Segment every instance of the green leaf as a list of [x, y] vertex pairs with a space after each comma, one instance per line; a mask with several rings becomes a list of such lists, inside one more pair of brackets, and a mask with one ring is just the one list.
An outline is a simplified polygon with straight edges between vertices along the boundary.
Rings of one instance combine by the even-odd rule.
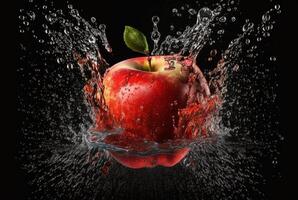
[[123, 35], [124, 41], [127, 47], [136, 52], [147, 54], [149, 53], [149, 50], [147, 40], [145, 35], [140, 31], [134, 28], [129, 26], [125, 26], [125, 29]]

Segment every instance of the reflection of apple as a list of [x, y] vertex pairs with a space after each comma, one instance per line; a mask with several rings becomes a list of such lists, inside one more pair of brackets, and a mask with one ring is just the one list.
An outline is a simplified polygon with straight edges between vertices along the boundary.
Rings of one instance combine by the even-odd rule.
[[[106, 138], [106, 142], [111, 143], [117, 143], [117, 140], [125, 137], [129, 143], [129, 138], [139, 138], [160, 143], [176, 138], [174, 129], [178, 122], [178, 109], [185, 108], [187, 103], [188, 97], [190, 90], [188, 82], [188, 74], [183, 70], [187, 64], [189, 67], [193, 61], [182, 57], [178, 59], [174, 56], [152, 56], [150, 69], [147, 57], [132, 58], [121, 62], [110, 68], [106, 73], [103, 80], [104, 90], [104, 99], [107, 106], [116, 126], [124, 128], [124, 133], [120, 135]], [[169, 167], [178, 163], [182, 158], [186, 156], [189, 150], [188, 148], [184, 148], [170, 154], [157, 154], [150, 156], [132, 156], [114, 152], [109, 152], [117, 161], [126, 166], [132, 168], [153, 167], [159, 165]], [[209, 95], [209, 91], [206, 87], [205, 90], [200, 90], [205, 95]], [[206, 84], [205, 77], [200, 79]]]

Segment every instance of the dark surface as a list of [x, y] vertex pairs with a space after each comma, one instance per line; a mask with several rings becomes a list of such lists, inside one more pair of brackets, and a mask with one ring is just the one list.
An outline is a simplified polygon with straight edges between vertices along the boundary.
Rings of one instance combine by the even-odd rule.
[[[79, 2], [75, 0], [72, 4], [81, 11], [82, 15], [87, 18], [94, 16], [102, 23], [107, 24], [107, 34], [108, 38], [114, 38], [110, 40], [114, 53], [109, 62], [114, 63], [130, 57], [140, 56], [138, 54], [128, 50], [123, 41], [122, 35], [124, 26], [128, 24], [141, 30], [149, 37], [152, 27], [151, 16], [158, 15], [161, 19], [159, 27], [161, 33], [167, 32], [169, 24], [172, 19], [168, 16], [171, 8], [180, 4], [174, 1], [150, 1], [146, 2], [142, 1], [113, 1], [109, 0], [104, 2], [100, 1], [95, 1], [85, 0]], [[274, 30], [266, 49], [267, 55], [275, 55], [280, 58], [275, 65], [281, 66], [278, 69], [279, 82], [278, 97], [277, 101], [280, 106], [280, 113], [275, 116], [281, 124], [277, 127], [283, 132], [286, 138], [284, 144], [280, 147], [280, 165], [278, 169], [269, 168], [270, 160], [263, 160], [263, 166], [261, 170], [267, 182], [261, 189], [269, 199], [280, 199], [290, 193], [286, 190], [287, 174], [287, 163], [286, 156], [288, 152], [286, 147], [287, 139], [289, 132], [287, 93], [288, 81], [288, 72], [283, 65], [283, 60], [284, 48], [281, 47], [284, 36], [283, 30], [287, 30], [288, 25], [286, 20], [281, 19], [281, 21], [277, 20], [278, 27]], [[243, 1], [240, 5], [242, 12], [242, 17], [254, 19], [260, 18], [259, 14], [268, 9], [269, 5], [273, 5], [268, 1], [264, 1], [256, 3], [252, 3], [252, 1]], [[137, 174], [138, 178], [134, 177], [136, 181], [136, 194], [143, 199], [149, 199], [154, 196], [150, 191], [155, 187], [153, 179], [153, 175], [142, 181], [141, 177], [146, 174], [146, 170], [140, 170]], [[28, 177], [19, 167], [22, 163], [17, 163], [17, 169], [15, 172], [16, 191], [17, 199], [25, 199], [29, 197], [33, 188], [28, 185]], [[178, 167], [172, 169], [167, 171], [159, 168], [154, 169], [154, 173], [159, 174], [158, 179], [168, 178], [170, 182], [177, 183], [185, 181], [187, 184], [187, 180], [178, 177], [188, 177], [183, 175], [183, 170]], [[27, 88], [31, 87], [30, 83], [22, 77], [17, 77], [17, 92], [23, 99], [22, 103], [29, 104], [34, 100], [28, 96], [21, 83]], [[175, 185], [169, 187], [169, 191], [168, 199], [176, 198], [181, 199], [183, 195], [179, 194], [175, 195]], [[21, 123], [27, 117], [20, 113], [18, 115], [17, 130], [26, 125]], [[30, 43], [30, 38], [17, 35], [17, 42]], [[191, 194], [192, 190], [180, 190], [189, 194], [183, 197], [190, 198], [198, 198], [195, 194]], [[120, 190], [124, 198], [132, 198], [133, 194], [125, 194], [125, 186]], [[272, 176], [276, 171], [280, 171], [284, 177], [280, 179]], [[140, 185], [149, 182], [147, 191], [142, 191]], [[282, 14], [284, 18], [287, 13], [283, 8], [287, 6], [280, 3], [283, 11]], [[24, 56], [21, 51], [17, 51], [17, 58]], [[125, 169], [120, 166], [118, 174], [124, 173]], [[23, 139], [18, 133], [17, 135], [17, 143]], [[127, 178], [131, 177], [132, 171], [123, 176]], [[25, 4], [18, 2], [18, 7], [22, 8]], [[37, 119], [32, 116], [28, 116], [32, 118], [32, 125]], [[27, 55], [29, 60], [34, 58], [34, 56]], [[206, 1], [206, 5], [210, 5], [210, 1]], [[35, 58], [37, 64], [40, 58]], [[19, 151], [18, 145], [15, 152]], [[163, 193], [161, 197], [167, 197]], [[230, 31], [233, 33], [233, 26]], [[22, 102], [17, 102], [17, 107], [18, 105]], [[272, 109], [267, 112], [271, 113]], [[204, 62], [203, 58], [200, 62]], [[65, 6], [62, 2], [61, 5]]]

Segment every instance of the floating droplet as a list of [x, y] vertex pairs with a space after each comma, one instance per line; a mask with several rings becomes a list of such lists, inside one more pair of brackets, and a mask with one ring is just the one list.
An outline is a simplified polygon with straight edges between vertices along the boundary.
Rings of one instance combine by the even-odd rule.
[[222, 29], [218, 30], [217, 33], [221, 35], [222, 34], [224, 34], [224, 30]]
[[63, 59], [61, 58], [57, 58], [57, 60], [56, 60], [58, 64], [62, 63], [63, 61]]
[[100, 24], [98, 28], [102, 31], [105, 31], [106, 27], [106, 25], [104, 24]]
[[209, 22], [212, 18], [213, 17], [213, 13], [209, 8], [205, 7], [203, 8], [201, 8], [198, 13], [197, 18], [197, 24], [201, 23], [199, 22], [205, 23]]
[[155, 41], [158, 40], [159, 40], [160, 36], [160, 33], [157, 31], [153, 31], [151, 34], [151, 39]]
[[44, 5], [41, 7], [45, 10], [48, 8], [46, 7], [48, 6]]
[[272, 56], [270, 57], [270, 61], [276, 61], [276, 57]]
[[277, 10], [281, 9], [280, 8], [280, 5], [278, 4], [277, 4], [273, 7]]
[[157, 24], [160, 20], [158, 16], [153, 16], [152, 18], [152, 22], [155, 24]]
[[96, 42], [96, 38], [92, 35], [91, 35], [88, 40], [90, 43], [95, 43]]
[[32, 21], [36, 19], [35, 18], [36, 16], [34, 12], [30, 11], [29, 10], [28, 15]]
[[21, 15], [19, 17], [20, 20], [25, 20], [25, 16]]
[[245, 32], [253, 28], [254, 26], [254, 24], [250, 22], [245, 24], [244, 24], [242, 28], [243, 32]]
[[173, 26], [175, 25], [170, 25], [170, 30], [173, 31], [175, 27]]
[[23, 24], [26, 26], [30, 25], [29, 24], [29, 22], [25, 21], [23, 21]]
[[173, 14], [177, 14], [178, 12], [179, 11], [175, 8], [173, 8], [172, 11]]
[[196, 13], [196, 11], [195, 10], [191, 8], [191, 9], [188, 10], [188, 11], [190, 15], [195, 15]]
[[62, 13], [64, 12], [60, 9], [56, 11], [58, 12], [57, 13], [60, 15], [64, 14]]
[[96, 22], [96, 18], [95, 17], [91, 17], [91, 22], [94, 23]]
[[219, 18], [219, 21], [223, 23], [224, 22], [226, 21], [226, 17], [224, 16], [223, 16]]
[[235, 64], [232, 70], [234, 71], [238, 71], [239, 67], [239, 65], [237, 64]]
[[278, 163], [277, 160], [273, 160], [272, 163], [274, 165], [276, 165]]
[[69, 33], [70, 32], [66, 29], [64, 29], [64, 32], [67, 36]]
[[234, 22], [236, 21], [236, 17], [231, 17], [231, 21]]
[[73, 69], [73, 64], [69, 63], [67, 65], [67, 69]]
[[250, 44], [250, 40], [248, 39], [246, 39], [245, 42], [246, 44]]
[[216, 49], [212, 49], [210, 52], [210, 56], [215, 57], [213, 56], [217, 55], [217, 50]]
[[266, 22], [270, 20], [270, 16], [269, 13], [265, 13], [262, 17], [263, 22]]

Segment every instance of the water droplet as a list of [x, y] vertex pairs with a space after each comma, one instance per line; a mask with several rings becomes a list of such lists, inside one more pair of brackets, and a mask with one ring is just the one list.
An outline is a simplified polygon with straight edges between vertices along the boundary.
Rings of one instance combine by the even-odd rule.
[[19, 17], [20, 20], [25, 20], [25, 16], [21, 15]]
[[182, 34], [182, 32], [181, 31], [177, 31], [176, 33], [178, 36]]
[[266, 22], [270, 20], [270, 16], [269, 13], [265, 13], [262, 17], [263, 22]]
[[58, 11], [57, 9], [57, 13], [60, 15], [63, 15], [63, 11], [60, 9]]
[[217, 55], [217, 50], [216, 49], [212, 49], [210, 52], [210, 56], [215, 57], [213, 56]]
[[175, 25], [170, 25], [170, 30], [173, 31], [175, 27], [173, 26]]
[[280, 8], [280, 5], [278, 4], [277, 4], [273, 7], [277, 10], [281, 9]]
[[25, 21], [23, 21], [23, 24], [26, 26], [30, 25], [29, 24], [29, 22]]
[[231, 17], [231, 21], [234, 22], [236, 21], [236, 17]]
[[70, 9], [74, 8], [73, 7], [72, 3], [71, 5], [70, 3], [67, 7]]
[[276, 61], [276, 57], [272, 56], [270, 57], [270, 61], [274, 61], [272, 62]]
[[265, 27], [266, 32], [267, 31], [270, 31], [273, 27], [274, 26], [269, 26], [271, 25]]
[[274, 165], [276, 165], [278, 163], [277, 160], [273, 160], [272, 163]]
[[249, 38], [248, 40], [247, 38], [245, 41], [246, 44], [249, 44], [250, 42]]
[[79, 14], [79, 13], [77, 9], [72, 9], [70, 12], [71, 15], [75, 17], [80, 15]]
[[91, 22], [94, 23], [96, 22], [96, 18], [95, 17], [91, 17]]
[[137, 118], [136, 121], [138, 124], [142, 121], [141, 120], [140, 118]]
[[239, 69], [239, 65], [237, 64], [235, 64], [232, 70], [234, 71], [238, 71]]
[[46, 7], [48, 6], [44, 5], [41, 7], [45, 10], [48, 8]]
[[20, 33], [24, 33], [24, 30], [22, 29], [19, 30]]
[[40, 43], [44, 43], [44, 41], [45, 40], [41, 39], [37, 41]]
[[152, 31], [151, 35], [151, 39], [157, 41], [155, 40], [159, 40], [160, 36], [160, 33], [157, 31]]
[[217, 33], [221, 35], [222, 34], [224, 34], [224, 30], [222, 29], [218, 30]]
[[250, 22], [245, 24], [244, 24], [242, 28], [243, 32], [245, 32], [253, 28], [254, 26], [254, 24]]
[[178, 12], [179, 11], [175, 8], [173, 8], [172, 11], [173, 14], [177, 14]]
[[52, 22], [53, 19], [48, 15], [45, 15], [45, 19], [49, 22]]
[[73, 64], [69, 63], [68, 63], [66, 67], [68, 68], [66, 69], [73, 69]]
[[57, 58], [57, 60], [56, 60], [58, 64], [62, 63], [63, 61], [63, 59], [61, 58]]
[[102, 31], [105, 31], [106, 27], [106, 25], [104, 24], [100, 24], [98, 28]]
[[30, 11], [29, 10], [28, 15], [32, 21], [36, 19], [35, 18], [36, 16], [34, 12]]
[[88, 40], [90, 43], [95, 43], [96, 42], [96, 38], [92, 35], [91, 35]]
[[69, 33], [70, 32], [66, 29], [64, 29], [64, 32], [67, 36]]
[[257, 41], [259, 42], [263, 39], [261, 37], [257, 37]]
[[196, 10], [195, 10], [191, 8], [191, 9], [188, 10], [189, 14], [191, 15], [195, 15], [196, 14]]
[[158, 16], [153, 16], [152, 18], [152, 22], [155, 24], [157, 24], [160, 20]]
[[199, 22], [205, 23], [209, 22], [212, 18], [213, 17], [213, 13], [209, 8], [205, 7], [203, 8], [201, 8], [198, 13], [197, 18], [197, 24], [201, 23]]
[[223, 23], [224, 22], [226, 21], [226, 17], [224, 16], [223, 16], [219, 18], [219, 21]]
[[184, 6], [181, 6], [181, 10], [184, 10], [185, 9]]
[[233, 5], [234, 3], [234, 1], [230, 1], [230, 5]]

